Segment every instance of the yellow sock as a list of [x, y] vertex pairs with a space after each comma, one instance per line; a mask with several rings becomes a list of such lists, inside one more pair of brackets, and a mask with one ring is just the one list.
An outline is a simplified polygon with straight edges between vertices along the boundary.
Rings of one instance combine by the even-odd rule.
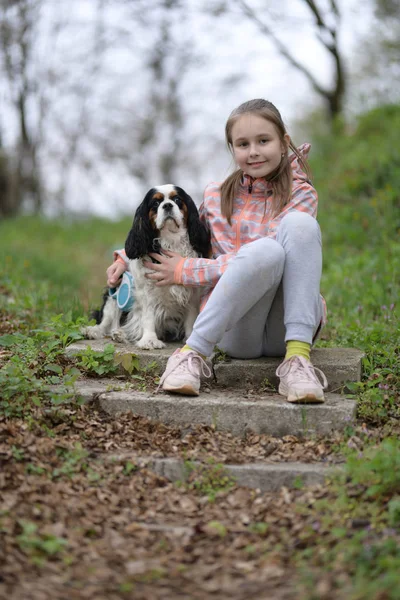
[[180, 352], [187, 351], [193, 351], [197, 353], [198, 354], [204, 359], [202, 360], [206, 360], [206, 356], [200, 353], [193, 349], [189, 346], [186, 344], [181, 348]]
[[290, 358], [296, 355], [301, 356], [310, 361], [310, 354], [311, 344], [303, 342], [294, 340], [294, 341], [291, 340], [286, 343], [286, 351], [285, 360]]

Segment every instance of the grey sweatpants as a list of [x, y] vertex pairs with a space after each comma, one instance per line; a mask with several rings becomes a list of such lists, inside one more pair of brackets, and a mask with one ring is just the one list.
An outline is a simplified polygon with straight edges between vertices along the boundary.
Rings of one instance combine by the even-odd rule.
[[321, 233], [317, 221], [308, 214], [293, 211], [283, 218], [278, 228], [276, 240], [266, 237], [242, 246], [216, 285], [204, 309], [196, 320], [193, 331], [186, 343], [193, 349], [206, 356], [211, 356], [215, 345], [234, 358], [256, 358], [262, 356], [283, 356], [285, 352], [285, 341], [294, 340], [312, 343], [313, 337], [320, 324], [323, 313], [322, 301], [320, 295], [320, 283], [322, 263]]

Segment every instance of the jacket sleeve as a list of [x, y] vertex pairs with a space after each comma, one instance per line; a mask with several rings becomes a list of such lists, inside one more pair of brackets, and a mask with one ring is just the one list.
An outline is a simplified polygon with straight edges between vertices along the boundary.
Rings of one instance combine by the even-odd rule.
[[129, 264], [129, 260], [127, 257], [124, 249], [122, 249], [114, 251], [113, 255], [114, 259], [114, 262], [117, 261], [122, 263], [126, 265], [126, 267], [127, 269]]
[[286, 205], [281, 213], [271, 220], [269, 224], [267, 236], [275, 239], [276, 237], [278, 225], [286, 215], [293, 211], [298, 211], [307, 213], [316, 219], [317, 215], [318, 196], [314, 187], [307, 182], [303, 182], [294, 190], [290, 202]]
[[175, 270], [174, 277], [175, 283], [193, 287], [214, 287], [226, 269], [230, 260], [231, 260], [237, 255], [233, 254], [223, 254], [214, 259], [200, 258], [189, 258], [183, 259], [177, 266]]

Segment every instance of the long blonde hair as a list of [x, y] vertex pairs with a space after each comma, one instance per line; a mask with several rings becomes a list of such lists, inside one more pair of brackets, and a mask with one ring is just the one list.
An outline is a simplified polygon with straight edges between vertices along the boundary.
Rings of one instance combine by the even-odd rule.
[[[259, 116], [272, 123], [275, 127], [283, 147], [286, 148], [279, 165], [276, 170], [265, 178], [272, 186], [272, 216], [278, 215], [290, 200], [292, 189], [292, 170], [288, 155], [290, 149], [296, 156], [307, 177], [311, 177], [310, 169], [307, 162], [291, 141], [287, 144], [284, 138], [287, 132], [279, 111], [271, 102], [263, 99], [255, 99], [244, 103], [232, 111], [227, 121], [225, 129], [226, 142], [231, 153], [233, 154], [232, 133], [233, 126], [240, 116], [251, 113]], [[221, 184], [221, 212], [231, 226], [234, 200], [237, 194], [239, 185], [243, 177], [243, 169], [238, 169]]]

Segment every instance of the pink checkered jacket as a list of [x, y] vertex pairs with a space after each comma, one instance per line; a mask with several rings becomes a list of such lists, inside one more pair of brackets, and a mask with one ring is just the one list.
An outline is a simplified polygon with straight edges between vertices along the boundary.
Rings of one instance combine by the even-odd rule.
[[[316, 219], [318, 198], [316, 191], [310, 183], [300, 165], [296, 156], [292, 154], [290, 158], [293, 174], [292, 198], [277, 217], [272, 218], [272, 195], [271, 184], [263, 178], [254, 179], [246, 174], [240, 185], [233, 209], [230, 226], [227, 220], [221, 213], [220, 184], [213, 182], [206, 187], [203, 202], [199, 209], [200, 217], [208, 227], [211, 233], [212, 258], [183, 258], [177, 266], [174, 275], [175, 283], [190, 286], [198, 286], [204, 288], [201, 305], [203, 309], [214, 287], [241, 246], [263, 237], [270, 237], [275, 239], [278, 226], [283, 217], [294, 210], [308, 213]], [[307, 159], [311, 145], [306, 143], [299, 147], [299, 152]], [[114, 254], [116, 259], [127, 261], [124, 252], [120, 250]]]

